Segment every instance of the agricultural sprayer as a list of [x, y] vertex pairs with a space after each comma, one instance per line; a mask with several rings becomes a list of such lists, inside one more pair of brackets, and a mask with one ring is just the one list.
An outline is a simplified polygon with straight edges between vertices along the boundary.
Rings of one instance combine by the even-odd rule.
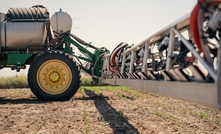
[[[24, 69], [26, 65], [30, 65], [28, 76], [29, 85], [33, 93], [41, 100], [63, 100], [71, 98], [79, 88], [80, 80], [80, 68], [93, 77], [95, 83], [109, 84], [114, 85], [122, 85], [155, 93], [181, 99], [203, 104], [221, 109], [221, 50], [220, 46], [221, 28], [221, 0], [199, 0], [191, 13], [189, 13], [136, 45], [130, 45], [124, 42], [120, 43], [110, 54], [106, 48], [98, 48], [82, 40], [70, 32], [72, 23], [71, 17], [66, 13], [61, 11], [57, 12], [49, 19], [49, 14], [46, 8], [42, 6], [34, 6], [30, 8], [10, 8], [7, 14], [0, 14], [0, 50], [0, 68], [8, 67], [14, 70]], [[72, 50], [75, 46], [82, 54], [77, 56]]]
[[[25, 69], [26, 65], [30, 65], [28, 73], [28, 82], [31, 90], [40, 100], [66, 100], [71, 98], [78, 90], [80, 83], [80, 69], [81, 69], [93, 76], [94, 83], [98, 83], [98, 79], [101, 74], [100, 70], [102, 69], [103, 61], [102, 56], [108, 52], [106, 48], [98, 48], [82, 40], [70, 32], [72, 25], [72, 19], [67, 13], [60, 10], [52, 15], [50, 20], [48, 11], [44, 6], [38, 5], [30, 8], [10, 8], [6, 14], [0, 13], [0, 68], [10, 68], [17, 71], [21, 69]], [[77, 48], [81, 53], [81, 55], [76, 55], [73, 51], [73, 46]], [[87, 66], [83, 65], [82, 61], [86, 61]]]

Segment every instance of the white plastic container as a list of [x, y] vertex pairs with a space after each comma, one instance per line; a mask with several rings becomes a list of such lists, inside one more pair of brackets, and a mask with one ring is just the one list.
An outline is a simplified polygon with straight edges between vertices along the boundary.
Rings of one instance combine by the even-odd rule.
[[51, 18], [51, 25], [54, 32], [61, 33], [70, 32], [71, 30], [72, 24], [72, 20], [71, 16], [67, 13], [60, 10], [60, 11], [54, 13]]

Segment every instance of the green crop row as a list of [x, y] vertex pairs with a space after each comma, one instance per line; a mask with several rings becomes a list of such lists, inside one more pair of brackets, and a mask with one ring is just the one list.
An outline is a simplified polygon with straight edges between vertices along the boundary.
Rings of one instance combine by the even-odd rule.
[[[26, 76], [18, 76], [16, 77], [1, 77], [0, 80], [0, 89], [4, 89], [19, 88], [27, 88], [29, 87], [28, 83], [27, 78]], [[81, 85], [83, 86], [87, 86], [91, 84], [92, 80], [92, 78], [91, 77], [83, 76], [81, 78]]]
[[0, 80], [0, 88], [3, 89], [18, 88], [28, 88], [29, 86], [28, 87], [27, 77], [25, 76], [19, 76], [17, 77], [1, 77]]

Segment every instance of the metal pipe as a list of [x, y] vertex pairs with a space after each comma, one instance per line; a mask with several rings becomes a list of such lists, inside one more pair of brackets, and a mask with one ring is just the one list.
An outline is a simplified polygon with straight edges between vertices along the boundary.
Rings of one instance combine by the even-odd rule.
[[217, 96], [218, 106], [220, 110], [221, 108], [221, 69], [220, 71], [221, 67], [221, 49], [219, 46], [218, 51], [218, 57], [217, 55], [218, 61], [218, 70], [217, 75], [218, 73], [217, 87]]
[[149, 51], [149, 42], [145, 42], [145, 50], [143, 59], [143, 63], [142, 72], [146, 73], [147, 67], [147, 60], [149, 52], [148, 49]]
[[121, 74], [125, 73], [124, 72], [124, 68], [126, 59], [126, 55], [123, 55], [123, 57], [121, 67]]
[[167, 58], [166, 63], [166, 71], [169, 71], [172, 67], [172, 59], [170, 58], [169, 57], [173, 55], [174, 46], [175, 40], [175, 35], [172, 29], [170, 29], [169, 43], [168, 50]]
[[103, 64], [101, 77], [102, 75], [102, 77], [105, 76], [103, 77], [108, 76], [108, 72], [107, 74], [108, 71], [108, 58], [109, 54], [107, 54], [103, 56]]
[[94, 75], [94, 71], [96, 67], [97, 63], [101, 57], [105, 55], [107, 53], [104, 53], [100, 55], [95, 62], [93, 67], [92, 68], [92, 77], [95, 78], [99, 79], [100, 77], [101, 76], [96, 76]]
[[211, 69], [213, 68], [209, 65], [207, 63], [199, 54], [195, 49], [192, 44], [185, 39], [176, 29], [172, 28], [172, 29], [174, 32], [181, 40], [184, 44], [192, 53], [202, 64], [208, 71], [210, 75], [214, 80], [215, 81], [217, 82], [218, 78], [217, 77], [216, 71], [215, 73], [214, 69]]
[[131, 54], [130, 68], [129, 73], [132, 73], [133, 72], [134, 64], [135, 55], [135, 51], [133, 50]]

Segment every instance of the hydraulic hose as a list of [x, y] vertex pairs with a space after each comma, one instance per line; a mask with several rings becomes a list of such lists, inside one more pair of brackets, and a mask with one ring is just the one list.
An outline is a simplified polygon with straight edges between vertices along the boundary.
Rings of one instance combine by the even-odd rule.
[[60, 33], [55, 37], [57, 38], [55, 38], [49, 42], [49, 43], [45, 49], [44, 51], [47, 51], [49, 48], [50, 47], [54, 45], [54, 43], [55, 45], [57, 41], [58, 43], [59, 39], [61, 39], [62, 34]]
[[105, 55], [107, 53], [102, 53], [97, 59], [95, 62], [93, 67], [92, 68], [92, 77], [95, 78], [99, 79], [100, 77], [99, 76], [95, 76], [94, 73], [95, 68], [97, 64], [97, 63], [101, 57]]
[[206, 49], [204, 47], [201, 35], [200, 34], [202, 27], [201, 27], [203, 22], [202, 22], [204, 15], [202, 12], [202, 10], [207, 10], [210, 6], [215, 5], [221, 3], [221, 0], [198, 0], [198, 2], [195, 6], [191, 14], [190, 21], [190, 26], [192, 31], [193, 37], [193, 38], [199, 50], [199, 53], [203, 52], [204, 54], [206, 53]]
[[116, 56], [120, 57], [123, 50], [127, 45], [128, 47], [128, 44], [124, 42], [121, 42], [112, 52], [110, 56], [109, 61], [108, 69], [109, 69], [113, 74], [119, 67], [115, 60]]

